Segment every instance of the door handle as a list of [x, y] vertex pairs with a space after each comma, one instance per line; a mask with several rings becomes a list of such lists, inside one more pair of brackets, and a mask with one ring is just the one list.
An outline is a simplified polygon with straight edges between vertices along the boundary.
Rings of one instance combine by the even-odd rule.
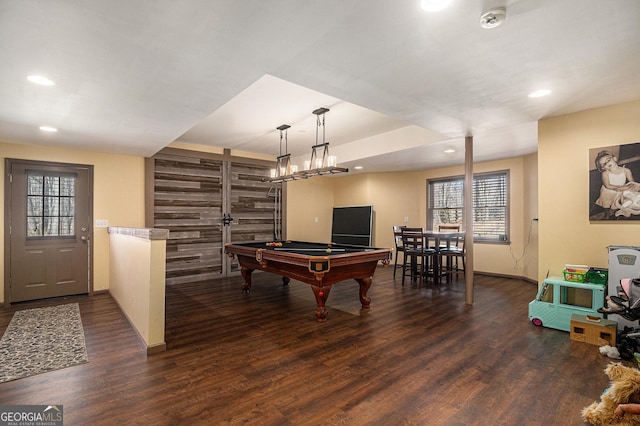
[[82, 236], [79, 238], [83, 241], [88, 241], [88, 237], [83, 235], [84, 236]]
[[223, 220], [223, 225], [226, 226], [230, 225], [230, 224], [233, 220], [233, 219], [230, 214], [225, 213], [224, 212], [222, 222]]

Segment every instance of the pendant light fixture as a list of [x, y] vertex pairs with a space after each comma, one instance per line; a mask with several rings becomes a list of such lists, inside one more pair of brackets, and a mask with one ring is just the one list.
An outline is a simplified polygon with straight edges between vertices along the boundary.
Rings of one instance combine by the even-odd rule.
[[[277, 157], [275, 169], [271, 169], [270, 174], [270, 178], [262, 180], [274, 183], [286, 182], [298, 178], [305, 178], [301, 176], [295, 178], [294, 176], [298, 171], [298, 166], [291, 163], [291, 156], [288, 151], [288, 142], [287, 131], [291, 126], [284, 124], [276, 128], [280, 131], [280, 155]], [[283, 149], [283, 144], [284, 146], [284, 152]]]
[[[309, 161], [305, 161], [303, 170], [299, 171], [297, 165], [292, 165], [287, 147], [287, 129], [291, 127], [288, 125], [282, 125], [277, 128], [280, 132], [280, 154], [277, 158], [276, 164], [276, 168], [271, 170], [271, 174], [270, 178], [262, 180], [273, 183], [279, 183], [330, 174], [347, 173], [349, 168], [337, 167], [337, 157], [329, 155], [329, 144], [326, 140], [325, 125], [325, 113], [330, 110], [327, 108], [318, 108], [312, 112], [316, 117], [316, 141], [312, 148], [311, 156]], [[285, 146], [284, 155], [282, 149], [283, 141]], [[322, 140], [320, 143], [320, 131], [322, 131]]]

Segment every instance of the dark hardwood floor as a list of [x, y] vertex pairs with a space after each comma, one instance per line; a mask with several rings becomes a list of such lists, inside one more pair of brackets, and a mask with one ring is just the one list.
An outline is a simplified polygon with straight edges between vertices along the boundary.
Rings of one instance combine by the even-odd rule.
[[600, 354], [596, 346], [569, 340], [569, 333], [531, 326], [527, 317], [527, 306], [536, 293], [536, 286], [525, 281], [476, 275], [475, 302], [471, 308], [464, 305], [464, 282], [435, 287], [401, 284], [400, 275], [394, 281], [392, 268], [378, 268], [369, 293], [372, 299], [371, 309], [361, 312], [356, 281], [335, 285], [328, 299], [329, 319], [325, 324], [315, 322], [313, 295], [308, 285], [295, 281], [283, 288], [280, 277], [264, 273], [255, 275], [251, 294], [240, 292], [241, 278], [169, 287], [167, 291], [166, 334], [167, 351], [147, 357], [133, 330], [108, 293], [12, 305], [0, 309], [0, 333], [4, 331], [15, 310], [78, 301], [86, 335], [89, 363], [0, 385], [0, 404], [63, 404], [66, 425], [138, 424], [153, 425], [203, 424], [322, 425], [581, 425], [580, 409], [598, 399], [608, 382], [603, 370], [610, 360]]

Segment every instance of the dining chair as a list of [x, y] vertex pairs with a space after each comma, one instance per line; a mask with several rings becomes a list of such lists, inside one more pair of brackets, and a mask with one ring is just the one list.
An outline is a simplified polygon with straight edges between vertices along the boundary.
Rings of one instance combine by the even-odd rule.
[[404, 258], [404, 247], [402, 239], [402, 229], [406, 228], [406, 226], [393, 226], [393, 230], [395, 246], [395, 255], [394, 270], [393, 275], [395, 278], [397, 268], [403, 266], [398, 264], [398, 256], [401, 251]]
[[424, 258], [423, 254], [424, 246], [424, 237], [422, 228], [414, 228], [406, 227], [401, 230], [401, 236], [404, 256], [402, 268], [402, 285], [404, 285], [405, 278], [408, 274], [411, 278], [411, 282], [415, 280], [417, 275], [418, 276], [422, 277], [424, 273]]
[[446, 277], [446, 281], [449, 282], [452, 280], [454, 273], [457, 277], [459, 273], [466, 274], [466, 261], [465, 238], [465, 234], [458, 232], [445, 239], [446, 243], [445, 245], [441, 247], [439, 252], [442, 275]]
[[[457, 223], [440, 223], [442, 224], [438, 224], [438, 232], [459, 232], [460, 230], [461, 225]], [[445, 239], [443, 239], [440, 244], [439, 249], [445, 249], [447, 244]]]
[[402, 271], [402, 285], [404, 285], [405, 278], [408, 274], [413, 282], [419, 277], [421, 285], [423, 283], [429, 267], [429, 260], [435, 256], [436, 250], [429, 248], [425, 240], [425, 235], [421, 228], [407, 228], [402, 228], [402, 238], [404, 249], [404, 257]]

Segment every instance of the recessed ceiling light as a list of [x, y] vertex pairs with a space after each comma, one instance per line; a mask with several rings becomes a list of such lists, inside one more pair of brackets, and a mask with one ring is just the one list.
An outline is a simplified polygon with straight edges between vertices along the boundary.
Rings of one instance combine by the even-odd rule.
[[456, 151], [456, 150], [452, 148], [448, 148], [444, 150], [444, 153], [450, 154], [451, 153], [455, 153]]
[[450, 0], [422, 0], [421, 5], [422, 9], [428, 12], [436, 12], [444, 9], [450, 2]]
[[46, 86], [50, 86], [55, 85], [55, 82], [46, 77], [39, 75], [30, 75], [26, 78], [31, 82], [37, 84]]
[[363, 166], [355, 166], [354, 169], [357, 170], [362, 170], [363, 168]]
[[541, 89], [530, 93], [528, 96], [529, 97], [533, 98], [542, 97], [550, 94], [551, 92], [551, 90], [547, 89]]
[[53, 132], [57, 132], [58, 130], [57, 128], [49, 126], [40, 126], [39, 128], [41, 131], [53, 133]]

